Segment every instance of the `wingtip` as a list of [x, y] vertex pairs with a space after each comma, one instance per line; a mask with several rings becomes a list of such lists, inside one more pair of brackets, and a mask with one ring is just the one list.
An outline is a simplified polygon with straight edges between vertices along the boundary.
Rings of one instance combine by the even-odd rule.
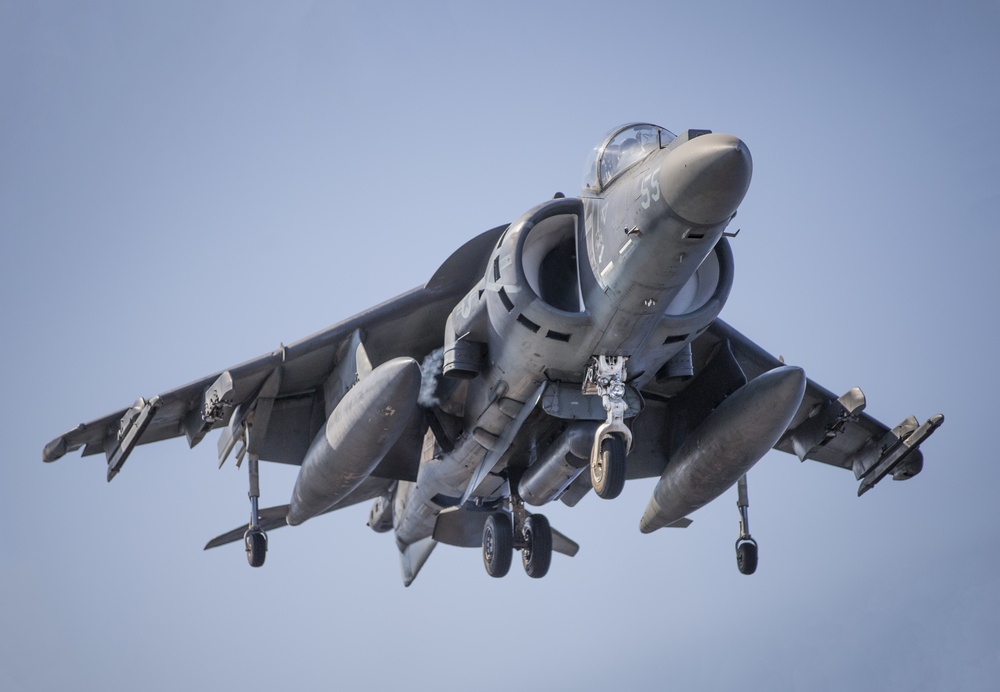
[[47, 444], [44, 448], [42, 454], [42, 461], [46, 463], [50, 463], [55, 461], [64, 456], [67, 451], [67, 444], [64, 436], [60, 436]]

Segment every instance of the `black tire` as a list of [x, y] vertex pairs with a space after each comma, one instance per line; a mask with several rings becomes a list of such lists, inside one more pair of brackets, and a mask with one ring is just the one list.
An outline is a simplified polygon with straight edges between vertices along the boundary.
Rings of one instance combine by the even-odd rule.
[[627, 452], [625, 440], [621, 435], [612, 434], [602, 440], [600, 453], [597, 458], [598, 464], [591, 464], [591, 481], [597, 495], [604, 499], [613, 499], [619, 496], [624, 488], [626, 472], [626, 456]]
[[483, 529], [483, 560], [487, 572], [491, 577], [498, 578], [504, 577], [508, 573], [512, 563], [513, 549], [513, 529], [510, 517], [502, 512], [492, 513], [488, 518]]
[[756, 571], [758, 563], [758, 547], [756, 543], [752, 541], [744, 541], [738, 543], [736, 547], [737, 561], [738, 568], [741, 573], [745, 575], [752, 575]]
[[267, 546], [266, 535], [261, 531], [250, 531], [248, 530], [244, 536], [245, 546], [247, 554], [248, 563], [253, 567], [259, 567], [263, 565], [265, 561]]
[[522, 551], [522, 562], [527, 575], [532, 578], [541, 578], [545, 576], [550, 568], [552, 556], [552, 531], [548, 520], [544, 515], [537, 514], [527, 517], [524, 529], [526, 546]]

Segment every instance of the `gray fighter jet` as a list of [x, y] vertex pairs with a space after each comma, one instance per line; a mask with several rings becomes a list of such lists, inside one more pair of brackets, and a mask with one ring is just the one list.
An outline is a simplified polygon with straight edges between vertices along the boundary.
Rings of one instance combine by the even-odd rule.
[[[220, 465], [231, 455], [249, 467], [250, 523], [210, 541], [206, 548], [242, 540], [251, 566], [264, 564], [268, 530], [301, 522], [343, 507], [374, 499], [368, 524], [376, 533], [394, 530], [405, 584], [411, 583], [437, 543], [479, 548], [491, 576], [505, 576], [518, 549], [529, 576], [547, 574], [554, 551], [574, 556], [579, 546], [552, 528], [543, 514], [528, 510], [558, 500], [572, 507], [592, 490], [604, 500], [618, 497], [627, 479], [660, 477], [638, 526], [642, 532], [690, 525], [689, 515], [736, 485], [740, 518], [736, 554], [740, 572], [754, 573], [758, 548], [748, 529], [746, 473], [771, 447], [855, 472], [861, 495], [888, 475], [899, 481], [920, 473], [923, 461], [919, 446], [944, 420], [939, 414], [921, 424], [912, 416], [891, 429], [863, 413], [866, 398], [857, 387], [839, 397], [806, 378], [801, 368], [783, 364], [718, 317], [733, 284], [733, 258], [727, 232], [751, 180], [752, 161], [745, 143], [730, 135], [692, 129], [678, 136], [656, 125], [637, 123], [614, 129], [594, 150], [580, 197], [544, 201], [510, 224], [489, 230], [461, 246], [423, 286], [289, 346], [79, 426], [46, 445], [42, 458], [48, 463], [83, 447], [83, 456], [105, 453], [110, 481], [138, 445], [184, 435], [192, 447], [218, 427]], [[290, 504], [259, 510], [258, 468], [261, 460], [300, 466]]]

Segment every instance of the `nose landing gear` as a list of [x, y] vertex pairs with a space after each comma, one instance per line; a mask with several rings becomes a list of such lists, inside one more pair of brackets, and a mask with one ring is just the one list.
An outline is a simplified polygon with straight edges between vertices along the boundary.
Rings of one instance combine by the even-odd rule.
[[632, 442], [631, 430], [624, 424], [624, 416], [629, 412], [629, 406], [625, 399], [627, 372], [625, 365], [628, 356], [596, 356], [588, 369], [582, 388], [583, 395], [600, 395], [608, 420], [596, 429], [590, 463], [591, 481], [597, 495], [604, 499], [615, 499], [622, 492], [626, 478], [626, 458]]
[[619, 496], [624, 488], [626, 477], [626, 461], [627, 451], [626, 442], [623, 436], [619, 434], [611, 434], [602, 439], [600, 445], [600, 451], [591, 467], [591, 481], [597, 495], [604, 499], [613, 499]]

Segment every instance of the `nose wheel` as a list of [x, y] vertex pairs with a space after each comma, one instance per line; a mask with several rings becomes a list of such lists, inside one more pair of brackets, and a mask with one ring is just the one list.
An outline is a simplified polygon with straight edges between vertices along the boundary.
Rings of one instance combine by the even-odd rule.
[[737, 566], [741, 574], [750, 575], [755, 573], [758, 563], [758, 544], [751, 536], [749, 532], [748, 511], [749, 506], [746, 474], [738, 482], [738, 500], [737, 505], [741, 516], [738, 539], [735, 546], [736, 550]]
[[597, 495], [603, 499], [613, 499], [619, 496], [624, 488], [626, 477], [626, 462], [627, 450], [625, 438], [618, 434], [612, 434], [601, 440], [600, 452], [591, 466], [591, 481]]

